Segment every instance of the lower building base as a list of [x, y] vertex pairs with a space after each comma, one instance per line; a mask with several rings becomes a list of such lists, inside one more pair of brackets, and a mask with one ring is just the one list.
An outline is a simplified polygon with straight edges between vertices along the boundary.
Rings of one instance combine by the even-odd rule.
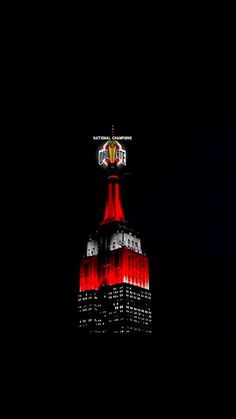
[[152, 321], [151, 298], [151, 293], [149, 290], [125, 283], [108, 286], [103, 286], [98, 290], [81, 291], [78, 295], [78, 327], [81, 332], [92, 334], [135, 334], [139, 335], [152, 333]]

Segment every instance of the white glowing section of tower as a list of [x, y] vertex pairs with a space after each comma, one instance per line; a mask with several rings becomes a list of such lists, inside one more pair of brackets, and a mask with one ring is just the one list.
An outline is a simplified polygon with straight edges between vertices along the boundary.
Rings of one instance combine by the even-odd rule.
[[136, 252], [141, 253], [142, 253], [141, 244], [141, 243], [140, 239], [135, 236], [137, 235], [133, 235], [123, 232], [124, 233], [119, 232], [112, 234], [110, 241], [110, 250], [114, 250], [124, 246]]
[[90, 239], [87, 244], [87, 254], [85, 255], [90, 256], [97, 255], [98, 253], [98, 245], [97, 240], [93, 239]]

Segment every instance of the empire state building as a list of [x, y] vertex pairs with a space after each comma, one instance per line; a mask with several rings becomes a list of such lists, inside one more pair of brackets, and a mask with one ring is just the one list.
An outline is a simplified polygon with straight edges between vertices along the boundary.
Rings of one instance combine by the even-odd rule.
[[86, 253], [81, 261], [80, 268], [78, 302], [78, 326], [81, 332], [99, 334], [150, 334], [152, 329], [151, 294], [149, 287], [149, 259], [142, 247], [141, 236], [130, 227], [125, 218], [121, 199], [119, 167], [126, 164], [126, 151], [113, 135], [99, 151], [99, 164], [105, 166], [108, 172], [107, 181], [107, 197], [103, 217], [96, 231], [89, 237], [86, 247]]

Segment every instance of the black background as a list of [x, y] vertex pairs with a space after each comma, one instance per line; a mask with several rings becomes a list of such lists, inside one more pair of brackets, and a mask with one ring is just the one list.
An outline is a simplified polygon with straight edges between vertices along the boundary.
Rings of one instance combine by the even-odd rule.
[[[90, 347], [91, 337], [87, 341], [78, 336], [76, 324], [76, 298], [79, 264], [84, 251], [88, 234], [94, 230], [102, 217], [106, 192], [106, 173], [97, 165], [96, 156], [98, 143], [91, 138], [95, 135], [109, 135], [113, 123], [118, 135], [133, 135], [133, 142], [127, 142], [128, 162], [122, 174], [122, 196], [126, 219], [142, 235], [145, 248], [150, 258], [150, 285], [153, 297], [153, 334], [151, 338], [143, 338], [142, 342], [149, 342], [154, 349], [163, 345], [172, 348], [175, 344], [185, 345], [190, 341], [204, 343], [235, 337], [234, 293], [235, 283], [235, 129], [236, 115], [230, 98], [223, 95], [215, 73], [210, 66], [202, 67], [203, 59], [190, 63], [190, 56], [186, 56], [181, 68], [172, 66], [170, 50], [165, 49], [154, 66], [155, 56], [146, 49], [147, 58], [142, 60], [137, 49], [134, 58], [128, 47], [123, 55], [119, 49], [110, 61], [105, 53], [107, 48], [100, 48], [95, 42], [86, 61], [84, 51], [78, 51], [73, 44], [63, 43], [46, 47], [43, 62], [37, 62], [37, 76], [32, 85], [32, 96], [37, 103], [25, 116], [30, 142], [26, 144], [26, 155], [31, 154], [27, 164], [26, 178], [30, 188], [26, 217], [30, 219], [31, 227], [30, 246], [36, 236], [36, 247], [31, 246], [31, 251], [36, 258], [27, 257], [31, 267], [31, 279], [27, 294], [43, 334], [47, 332], [49, 342], [56, 342], [55, 348], [77, 348]], [[230, 95], [233, 90], [225, 78], [222, 90]], [[31, 212], [32, 195], [35, 199], [36, 213]], [[31, 330], [37, 329], [31, 316]], [[31, 287], [37, 285], [33, 294]], [[29, 97], [29, 106], [33, 103]]]
[[53, 292], [49, 301], [53, 312], [49, 329], [83, 345], [76, 329], [76, 292], [78, 285], [78, 273], [80, 260], [84, 252], [88, 234], [94, 230], [102, 218], [106, 193], [106, 172], [97, 165], [96, 155], [99, 142], [93, 141], [93, 135], [108, 135], [114, 123], [117, 135], [133, 135], [133, 141], [125, 143], [128, 150], [127, 167], [122, 170], [122, 196], [126, 220], [142, 234], [145, 249], [150, 257], [150, 285], [153, 297], [153, 341], [161, 343], [170, 341], [181, 342], [221, 339], [235, 336], [234, 294], [235, 270], [235, 185], [234, 170], [235, 148], [235, 113], [231, 112], [183, 110], [165, 107], [147, 107], [130, 102], [125, 96], [126, 106], [122, 106], [122, 101], [114, 106], [109, 97], [99, 103], [99, 97], [82, 111], [77, 109], [69, 94], [66, 107], [64, 101], [68, 97], [63, 95], [62, 109], [55, 116], [56, 136], [46, 138], [48, 151], [46, 192], [49, 196], [44, 207], [47, 220], [48, 254], [52, 267], [45, 290], [52, 288]]
[[[209, 401], [209, 387], [207, 377], [209, 362], [213, 360], [211, 378], [218, 378], [219, 360], [225, 365], [229, 352], [213, 356], [219, 347], [235, 334], [235, 90], [234, 46], [230, 42], [234, 37], [229, 9], [224, 17], [222, 6], [218, 17], [216, 7], [207, 14], [206, 8], [196, 7], [191, 11], [184, 6], [168, 7], [167, 11], [134, 6], [114, 4], [114, 8], [88, 3], [89, 9], [66, 13], [65, 8], [23, 10], [23, 20], [17, 10], [15, 26], [12, 9], [4, 38], [5, 44], [12, 36], [12, 45], [6, 47], [9, 56], [3, 61], [10, 79], [2, 78], [8, 95], [4, 105], [6, 112], [11, 108], [6, 142], [10, 150], [1, 157], [3, 163], [7, 160], [5, 173], [7, 180], [12, 176], [12, 185], [7, 186], [10, 220], [1, 219], [6, 226], [8, 239], [16, 253], [8, 263], [11, 290], [4, 319], [10, 315], [9, 335], [13, 338], [11, 358], [6, 367], [12, 406], [31, 408], [30, 402], [37, 398], [33, 407], [39, 410], [46, 395], [54, 410], [66, 401], [66, 414], [74, 400], [77, 412], [82, 411], [84, 395], [86, 411], [101, 406], [103, 414], [109, 411], [108, 401], [114, 401], [112, 412], [129, 402], [131, 409], [144, 407], [146, 415], [153, 400], [156, 411], [160, 411], [159, 403], [164, 400], [164, 408], [186, 408], [188, 395], [181, 385], [183, 364], [189, 373], [184, 382], [191, 395], [197, 395], [191, 410], [197, 407], [202, 396]], [[151, 265], [150, 283], [153, 295], [153, 336], [136, 339], [127, 336], [104, 339], [93, 337], [82, 339], [78, 336], [76, 326], [76, 294], [79, 262], [84, 251], [87, 235], [101, 219], [105, 195], [104, 173], [98, 166], [95, 158], [96, 148], [91, 136], [109, 133], [111, 124], [116, 124], [117, 134], [132, 135], [134, 139], [128, 148], [128, 166], [123, 173], [122, 192], [126, 218], [142, 235]], [[206, 354], [209, 343], [213, 343], [200, 377], [200, 385], [195, 392], [189, 384], [196, 381], [190, 367], [200, 367], [199, 354]], [[8, 373], [13, 365], [14, 376], [16, 362], [21, 370], [16, 378]], [[20, 403], [12, 403], [12, 391], [15, 385]], [[12, 262], [16, 262], [17, 273], [12, 275]], [[220, 382], [220, 400], [226, 380]], [[218, 404], [215, 395], [209, 409]], [[171, 398], [180, 390], [178, 401]], [[69, 402], [64, 398], [69, 389]], [[145, 380], [139, 375], [145, 371]], [[175, 367], [180, 369], [174, 377]], [[119, 372], [123, 381], [119, 385]], [[191, 351], [192, 342], [196, 352]], [[206, 385], [205, 395], [201, 390]]]

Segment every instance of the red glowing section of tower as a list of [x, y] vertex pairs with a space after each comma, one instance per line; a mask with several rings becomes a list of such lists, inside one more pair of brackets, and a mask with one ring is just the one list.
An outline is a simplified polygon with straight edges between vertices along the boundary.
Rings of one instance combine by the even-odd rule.
[[83, 258], [80, 271], [80, 291], [95, 289], [96, 290], [103, 285], [112, 285], [122, 283], [127, 283], [144, 288], [149, 289], [149, 265], [148, 256], [134, 252], [124, 247], [119, 249], [112, 251], [106, 253], [102, 262], [98, 266], [98, 261], [97, 256]]
[[109, 176], [108, 181], [109, 179], [108, 188], [108, 194], [105, 207], [104, 215], [103, 219], [101, 223], [102, 224], [108, 223], [114, 221], [120, 221], [124, 222], [125, 220], [122, 206], [120, 194], [120, 190], [119, 177], [115, 175], [111, 175], [113, 176]]

